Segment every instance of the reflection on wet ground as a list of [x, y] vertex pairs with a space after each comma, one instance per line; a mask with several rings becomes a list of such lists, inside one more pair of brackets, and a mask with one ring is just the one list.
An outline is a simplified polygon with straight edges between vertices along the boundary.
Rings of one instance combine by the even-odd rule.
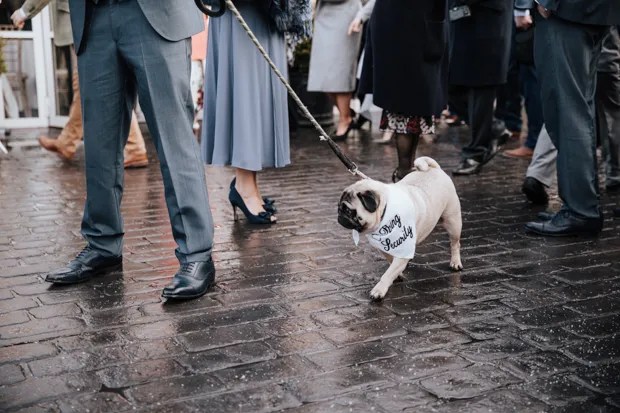
[[[342, 189], [355, 180], [310, 130], [292, 141], [293, 166], [260, 175], [265, 194], [278, 200], [278, 225], [256, 228], [234, 220], [226, 197], [231, 170], [207, 168], [211, 205], [216, 223], [215, 257], [218, 283], [208, 295], [192, 302], [162, 304], [158, 294], [177, 268], [156, 160], [147, 169], [127, 171], [123, 209], [126, 227], [124, 270], [81, 285], [56, 288], [42, 282], [39, 274], [69, 260], [82, 246], [79, 230], [84, 193], [82, 158], [69, 165], [35, 147], [17, 149], [0, 159], [0, 401], [1, 410], [70, 411], [194, 411], [395, 412], [559, 411], [608, 412], [620, 410], [620, 221], [609, 217], [599, 238], [550, 240], [526, 235], [521, 226], [538, 212], [527, 205], [519, 190], [527, 163], [498, 157], [478, 176], [455, 179], [463, 209], [463, 273], [449, 272], [449, 241], [440, 228], [420, 247], [402, 282], [393, 285], [383, 303], [370, 302], [368, 293], [387, 265], [366, 243], [355, 248], [349, 232], [336, 225], [336, 205]], [[368, 176], [387, 181], [395, 159], [394, 148], [372, 143], [368, 133], [357, 133], [343, 146]], [[436, 143], [422, 143], [418, 155], [431, 155], [447, 170], [457, 164], [461, 130], [443, 130]], [[607, 216], [620, 197], [603, 193], [602, 200]]]

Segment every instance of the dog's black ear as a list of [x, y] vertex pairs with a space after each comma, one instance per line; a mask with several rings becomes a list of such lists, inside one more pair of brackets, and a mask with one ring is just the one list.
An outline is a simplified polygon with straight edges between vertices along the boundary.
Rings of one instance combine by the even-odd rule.
[[368, 190], [364, 192], [358, 193], [357, 195], [365, 209], [372, 213], [376, 211], [378, 207], [379, 203], [377, 194], [373, 191]]

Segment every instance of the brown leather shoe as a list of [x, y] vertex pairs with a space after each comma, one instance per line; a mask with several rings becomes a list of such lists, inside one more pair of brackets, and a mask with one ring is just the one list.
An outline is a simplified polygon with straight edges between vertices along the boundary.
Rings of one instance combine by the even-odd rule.
[[125, 154], [124, 162], [124, 166], [126, 169], [141, 168], [145, 167], [149, 164], [148, 158], [146, 152], [139, 153]]
[[50, 138], [47, 136], [40, 136], [38, 140], [40, 145], [45, 149], [52, 152], [57, 152], [58, 150], [56, 143], [57, 143], [55, 139]]
[[41, 136], [38, 140], [40, 144], [43, 148], [47, 150], [58, 154], [61, 159], [69, 161], [72, 160], [75, 154], [75, 150], [67, 147], [64, 145], [59, 145], [59, 138], [56, 139], [52, 139], [46, 136]]
[[72, 150], [63, 146], [61, 146], [57, 145], [57, 152], [58, 154], [63, 160], [70, 161], [74, 158], [75, 152], [74, 148], [73, 150]]
[[527, 159], [531, 159], [533, 155], [533, 150], [525, 146], [521, 146], [521, 147], [514, 149], [505, 151], [501, 154], [504, 156], [510, 158]]

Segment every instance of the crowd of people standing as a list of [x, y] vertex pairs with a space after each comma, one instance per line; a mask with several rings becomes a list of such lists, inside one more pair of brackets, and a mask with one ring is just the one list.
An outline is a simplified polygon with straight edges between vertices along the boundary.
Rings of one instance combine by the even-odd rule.
[[[398, 159], [392, 178], [395, 183], [411, 170], [420, 136], [434, 132], [436, 118], [447, 109], [468, 124], [468, 143], [461, 149], [461, 163], [452, 171], [454, 175], [475, 175], [498, 154], [509, 137], [521, 127], [521, 96], [525, 97], [529, 133], [522, 147], [504, 154], [509, 157], [534, 158], [522, 188], [530, 200], [541, 202], [554, 172], [551, 167], [555, 158], [562, 210], [527, 224], [526, 230], [543, 235], [559, 236], [601, 232], [603, 217], [600, 209], [596, 149], [598, 139], [605, 149], [607, 191], [620, 188], [619, 148], [620, 88], [619, 42], [620, 4], [617, 0], [448, 0], [381, 0], [317, 0], [314, 9], [314, 28], [308, 90], [328, 93], [340, 115], [333, 136], [343, 140], [359, 122], [350, 104], [354, 96], [372, 96], [372, 102], [383, 110], [380, 127], [394, 137]], [[194, 110], [191, 89], [191, 36], [204, 30], [204, 21], [191, 0], [55, 0], [57, 24], [68, 28], [70, 12], [72, 31], [55, 39], [72, 45], [75, 52], [74, 100], [69, 123], [57, 140], [41, 139], [41, 145], [70, 159], [76, 143], [84, 136], [87, 196], [81, 232], [88, 244], [67, 266], [46, 275], [46, 281], [61, 284], [79, 283], [122, 264], [123, 223], [120, 214], [124, 167], [133, 156], [127, 144], [137, 142], [136, 167], [148, 162], [134, 114], [137, 95], [159, 158], [180, 269], [161, 295], [166, 298], [188, 299], [202, 296], [215, 281], [215, 268], [211, 257], [213, 230], [203, 164], [233, 166], [235, 173], [228, 196], [236, 218], [238, 208], [252, 224], [273, 224], [278, 219], [275, 201], [262, 196], [257, 175], [263, 168], [283, 167], [290, 163], [287, 93], [230, 12], [210, 20], [204, 72], [204, 115], [200, 148], [193, 134]], [[308, 0], [239, 0], [234, 3], [281, 72], [287, 72], [286, 40], [310, 35], [313, 15]], [[29, 0], [12, 16], [17, 27], [36, 13], [51, 0]]]

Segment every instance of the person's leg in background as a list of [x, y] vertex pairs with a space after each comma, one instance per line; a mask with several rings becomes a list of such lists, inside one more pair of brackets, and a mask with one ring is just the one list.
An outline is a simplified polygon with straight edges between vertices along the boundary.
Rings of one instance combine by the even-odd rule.
[[68, 120], [65, 126], [58, 137], [54, 139], [42, 135], [39, 139], [40, 145], [48, 151], [55, 152], [62, 158], [68, 160], [72, 160], [83, 137], [82, 118], [82, 114], [80, 96], [80, 92], [77, 63], [77, 58], [73, 46], [71, 46], [72, 85], [73, 96], [69, 111]]
[[450, 85], [448, 91], [448, 104], [450, 112], [457, 117], [465, 121], [468, 120], [468, 89], [464, 87], [460, 86]]
[[599, 200], [596, 149], [595, 112], [594, 106], [597, 63], [601, 49], [602, 41], [607, 30], [604, 26], [591, 26], [566, 21], [552, 15], [547, 19], [540, 18], [536, 24], [535, 47], [535, 55], [541, 88], [545, 124], [554, 145], [558, 150], [557, 170], [559, 194], [564, 203], [562, 210], [549, 221], [543, 222], [530, 222], [525, 225], [527, 230], [541, 235], [558, 236], [576, 235], [582, 233], [599, 233], [602, 228], [602, 216]]
[[352, 96], [352, 92], [344, 92], [340, 93], [328, 93], [338, 110], [339, 114], [339, 118], [334, 138], [342, 140], [346, 138], [353, 127], [353, 123], [354, 121], [352, 116], [353, 112], [350, 107]]
[[537, 140], [531, 161], [526, 173], [526, 177], [522, 186], [522, 191], [526, 196], [530, 202], [540, 205], [548, 204], [548, 195], [545, 188], [550, 187], [556, 174], [557, 151], [550, 138], [546, 129], [543, 125]]
[[[620, 191], [620, 81], [619, 64], [620, 56], [618, 52], [620, 39], [617, 34], [612, 31], [609, 38], [604, 42], [606, 47], [609, 43], [610, 48], [604, 47], [601, 59], [606, 61], [603, 68], [600, 64], [597, 76], [596, 108], [600, 143], [602, 147], [606, 173], [605, 184], [607, 191]], [[611, 56], [607, 55], [611, 48], [615, 46], [615, 53], [611, 52]]]
[[[70, 108], [68, 121], [58, 137], [54, 139], [44, 136], [39, 137], [39, 142], [42, 147], [50, 151], [58, 153], [60, 157], [66, 160], [72, 160], [82, 139], [84, 134], [82, 120], [82, 111], [77, 59], [73, 46], [71, 48], [72, 84], [73, 97]], [[133, 114], [128, 138], [124, 153], [125, 168], [136, 168], [143, 167], [148, 165], [148, 161], [145, 143], [134, 111]]]
[[147, 166], [149, 162], [148, 160], [145, 142], [138, 122], [135, 109], [132, 114], [132, 118], [130, 126], [129, 135], [124, 150], [124, 168], [139, 168]]
[[467, 109], [468, 115], [468, 124], [470, 128], [470, 143], [462, 149], [462, 162], [453, 172], [454, 175], [469, 175], [479, 173], [483, 165], [492, 159], [499, 149], [497, 140], [493, 135], [493, 124], [494, 104], [496, 92], [496, 86], [489, 86], [485, 87], [472, 87], [468, 88], [468, 105]]
[[503, 85], [497, 88], [497, 98], [495, 112], [495, 117], [504, 122], [506, 128], [510, 131], [512, 135], [518, 137], [520, 135], [522, 127], [522, 118], [521, 114], [522, 104], [521, 100], [520, 65], [516, 58], [515, 45], [515, 37], [516, 29], [513, 21], [513, 26], [509, 66], [507, 78], [507, 82]]
[[542, 107], [542, 103], [540, 95], [540, 85], [536, 73], [536, 68], [532, 65], [525, 65], [521, 64], [520, 69], [521, 81], [525, 103], [525, 107], [527, 115], [528, 129], [528, 133], [525, 141], [520, 147], [512, 150], [505, 151], [504, 155], [515, 158], [529, 158], [533, 155], [537, 140], [541, 132], [544, 123]]

